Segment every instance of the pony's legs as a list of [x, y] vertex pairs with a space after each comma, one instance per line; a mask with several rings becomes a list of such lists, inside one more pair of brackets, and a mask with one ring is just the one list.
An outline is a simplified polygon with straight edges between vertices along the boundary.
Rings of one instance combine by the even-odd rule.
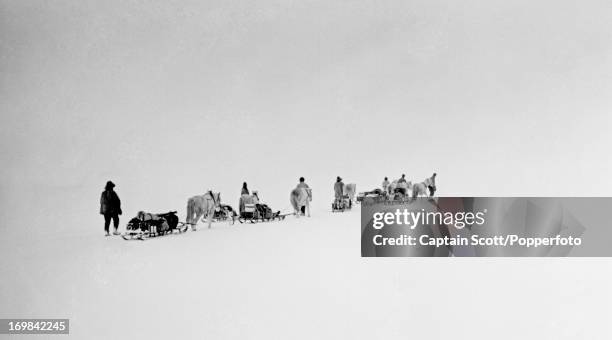
[[413, 186], [413, 199], [415, 199], [419, 197], [419, 196], [423, 196], [427, 197], [427, 188], [422, 184], [420, 183]]
[[192, 222], [191, 227], [192, 231], [196, 231], [196, 227], [198, 222], [200, 219], [202, 215], [202, 213], [200, 212], [196, 212], [195, 215], [196, 215], [194, 220], [192, 220]]
[[191, 222], [191, 220], [193, 212], [191, 210], [191, 206], [190, 202], [188, 202], [186, 212], [186, 222], [188, 226]]
[[208, 222], [207, 220], [208, 225], [208, 229], [212, 228], [211, 227], [212, 222], [212, 218], [214, 214], [214, 206], [213, 209], [209, 211], [208, 216]]
[[233, 212], [229, 212], [229, 211], [227, 212], [228, 220], [229, 225], [233, 225], [234, 223], [234, 216]]
[[308, 201], [306, 203], [306, 209], [307, 215], [308, 217], [312, 216], [310, 214], [310, 207]]
[[295, 214], [297, 218], [301, 217], [302, 211], [302, 206], [297, 203], [296, 201]]

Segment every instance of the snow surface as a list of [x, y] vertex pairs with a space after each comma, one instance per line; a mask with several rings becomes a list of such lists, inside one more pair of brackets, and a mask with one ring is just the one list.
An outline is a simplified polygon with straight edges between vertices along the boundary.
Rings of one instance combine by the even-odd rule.
[[65, 232], [25, 235], [8, 229], [0, 240], [3, 260], [0, 267], [0, 317], [70, 317], [72, 338], [79, 339], [341, 339], [405, 339], [411, 336], [422, 338], [500, 339], [539, 338], [544, 339], [607, 338], [606, 313], [589, 313], [600, 306], [610, 304], [610, 276], [601, 272], [607, 270], [609, 261], [601, 259], [514, 259], [360, 258], [360, 213], [358, 208], [344, 213], [332, 213], [323, 208], [314, 209], [311, 218], [289, 217], [281, 222], [229, 225], [225, 222], [214, 223], [212, 229], [201, 227], [195, 232], [144, 241], [125, 241], [118, 237], [103, 237], [100, 228], [88, 228], [76, 233]]

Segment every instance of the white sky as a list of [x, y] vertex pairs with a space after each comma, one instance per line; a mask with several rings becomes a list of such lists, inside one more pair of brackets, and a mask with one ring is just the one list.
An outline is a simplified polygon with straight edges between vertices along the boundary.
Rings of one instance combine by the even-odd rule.
[[25, 211], [34, 199], [45, 211], [97, 214], [99, 193], [108, 179], [114, 180], [129, 214], [138, 210], [183, 210], [187, 198], [209, 187], [222, 192], [223, 198], [235, 207], [243, 180], [259, 192], [276, 209], [288, 208], [288, 192], [302, 175], [314, 187], [315, 203], [325, 207], [332, 201], [332, 183], [338, 174], [362, 190], [378, 186], [384, 176], [396, 179], [402, 173], [419, 182], [437, 170], [440, 195], [486, 196], [609, 195], [612, 190], [610, 150], [612, 121], [612, 5], [607, 1], [285, 1], [0, 1], [0, 203], [10, 211]]

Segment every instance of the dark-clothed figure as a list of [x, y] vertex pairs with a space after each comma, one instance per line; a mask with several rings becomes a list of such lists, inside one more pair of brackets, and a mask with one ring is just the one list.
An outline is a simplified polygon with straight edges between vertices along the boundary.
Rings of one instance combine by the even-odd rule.
[[243, 186], [241, 191], [241, 195], [248, 195], [250, 194], [248, 189], [247, 187], [247, 183], [245, 182], [243, 182]]
[[344, 183], [342, 182], [342, 178], [338, 176], [336, 181], [334, 185], [334, 189], [335, 197], [336, 200], [341, 200], [343, 196]]
[[407, 192], [407, 190], [406, 186], [407, 182], [405, 178], [405, 174], [402, 174], [401, 178], [397, 180], [397, 184], [398, 184], [395, 190], [395, 191], [400, 193], [405, 196]]
[[430, 197], [433, 197], [434, 194], [437, 189], [436, 186], [435, 181], [437, 174], [435, 173], [433, 173], [433, 175], [425, 180], [424, 183], [427, 187], [429, 190]]
[[114, 182], [109, 181], [106, 183], [105, 190], [101, 193], [100, 204], [100, 212], [104, 217], [105, 222], [104, 227], [106, 236], [109, 236], [109, 227], [111, 219], [113, 220], [114, 230], [114, 234], [118, 236], [119, 217], [122, 213], [120, 200], [117, 194], [113, 189], [115, 186]]

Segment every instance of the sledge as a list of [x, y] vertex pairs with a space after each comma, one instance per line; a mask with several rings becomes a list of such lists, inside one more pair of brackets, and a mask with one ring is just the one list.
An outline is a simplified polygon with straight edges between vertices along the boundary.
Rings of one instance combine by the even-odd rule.
[[280, 211], [273, 212], [271, 208], [265, 204], [255, 203], [245, 203], [242, 208], [238, 220], [240, 223], [244, 223], [248, 222], [253, 223], [264, 222], [268, 222], [276, 220], [284, 220], [286, 216], [294, 214], [281, 214]]
[[367, 200], [374, 200], [387, 199], [388, 197], [388, 193], [381, 189], [377, 188], [370, 191], [361, 192], [357, 195], [356, 199], [356, 203], [361, 203]]
[[[214, 212], [213, 221], [214, 222], [224, 221], [231, 220], [231, 224], [234, 224], [235, 220], [235, 218], [237, 215], [235, 211], [230, 205], [224, 204], [220, 204], [220, 207]], [[202, 216], [202, 221], [206, 223], [206, 216]]]
[[126, 232], [122, 233], [121, 236], [124, 240], [145, 240], [149, 238], [163, 236], [176, 233], [184, 233], [188, 228], [189, 224], [184, 222], [179, 222], [176, 210], [165, 213], [157, 214], [146, 213], [141, 211], [137, 215], [129, 221], [126, 227]]
[[348, 195], [343, 195], [342, 198], [335, 199], [333, 203], [332, 204], [332, 212], [343, 212], [346, 210], [350, 210], [352, 207], [352, 202], [349, 197]]

